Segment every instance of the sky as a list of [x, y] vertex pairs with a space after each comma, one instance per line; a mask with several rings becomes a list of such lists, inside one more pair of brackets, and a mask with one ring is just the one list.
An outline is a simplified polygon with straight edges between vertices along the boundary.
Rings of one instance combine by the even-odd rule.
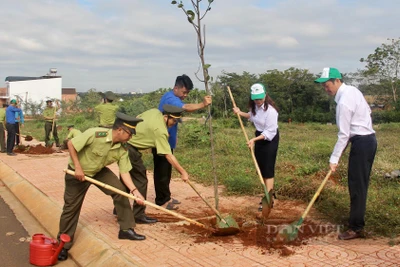
[[[79, 93], [94, 88], [101, 93], [109, 90], [119, 93], [155, 91], [160, 88], [172, 88], [177, 75], [188, 74], [197, 88], [204, 89], [204, 85], [194, 77], [200, 65], [197, 49], [197, 38], [192, 25], [187, 22], [185, 14], [168, 0], [0, 0], [0, 73], [4, 81], [7, 76], [42, 76], [48, 74], [50, 68], [56, 68], [63, 81], [63, 88], [76, 88]], [[358, 60], [366, 57], [389, 38], [399, 39], [400, 1], [386, 0], [316, 0], [312, 1], [296, 0], [215, 0], [202, 22], [206, 28], [205, 62], [211, 65], [209, 73], [215, 79], [224, 72], [261, 74], [273, 69], [285, 70], [291, 67], [307, 69], [316, 74], [320, 73], [324, 67], [336, 67], [343, 73], [356, 71], [366, 66]], [[191, 0], [182, 0], [187, 9], [191, 9]]]

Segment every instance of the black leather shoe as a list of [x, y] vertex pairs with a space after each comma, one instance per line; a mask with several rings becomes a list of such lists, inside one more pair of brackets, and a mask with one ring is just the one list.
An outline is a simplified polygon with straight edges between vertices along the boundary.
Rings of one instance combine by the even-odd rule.
[[135, 218], [135, 222], [138, 224], [152, 224], [158, 222], [158, 220], [154, 218], [147, 217], [145, 214], [144, 216], [143, 216], [139, 218]]
[[58, 260], [60, 261], [64, 261], [68, 259], [68, 249], [62, 248], [62, 249], [59, 254], [58, 256]]
[[127, 230], [126, 231], [122, 230], [119, 231], [118, 238], [121, 239], [138, 240], [144, 240], [147, 238], [143, 235], [138, 234], [131, 228]]

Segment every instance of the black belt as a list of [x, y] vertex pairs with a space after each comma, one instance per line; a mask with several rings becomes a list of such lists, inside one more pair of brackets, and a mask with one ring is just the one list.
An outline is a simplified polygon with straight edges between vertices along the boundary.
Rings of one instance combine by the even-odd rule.
[[373, 134], [363, 135], [355, 135], [348, 140], [351, 142], [352, 142], [356, 140], [357, 139], [362, 138], [375, 136], [375, 133], [371, 133]]

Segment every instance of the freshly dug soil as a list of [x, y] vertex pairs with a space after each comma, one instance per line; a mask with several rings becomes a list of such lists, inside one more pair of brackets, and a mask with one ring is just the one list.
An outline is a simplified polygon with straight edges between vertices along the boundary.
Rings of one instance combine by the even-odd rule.
[[25, 145], [19, 145], [14, 148], [14, 152], [16, 153], [25, 154], [51, 154], [55, 152], [55, 150], [54, 149], [43, 146], [40, 144], [39, 144], [35, 146]]
[[33, 137], [29, 135], [28, 134], [25, 138], [25, 141], [32, 141], [33, 139]]
[[[230, 210], [231, 214], [239, 226], [240, 232], [234, 235], [226, 236], [221, 236], [215, 235], [209, 231], [198, 226], [190, 224], [172, 224], [182, 220], [167, 214], [149, 214], [149, 216], [157, 218], [161, 223], [171, 223], [168, 227], [174, 230], [188, 235], [194, 238], [194, 243], [200, 243], [211, 242], [218, 243], [222, 246], [228, 246], [233, 245], [239, 242], [245, 247], [258, 247], [262, 254], [278, 252], [282, 256], [288, 256], [295, 253], [294, 248], [307, 244], [310, 240], [327, 235], [338, 230], [332, 224], [319, 223], [309, 220], [304, 221], [299, 230], [297, 238], [294, 241], [288, 242], [279, 238], [279, 230], [292, 223], [296, 223], [299, 218], [292, 206], [280, 205], [270, 215], [266, 220], [261, 217], [261, 213], [256, 211], [248, 212], [241, 212]], [[217, 224], [212, 212], [205, 210], [201, 213], [205, 216], [196, 220], [209, 227], [215, 228]], [[190, 211], [179, 210], [177, 211], [188, 218], [194, 218]], [[223, 211], [227, 215], [227, 209]]]

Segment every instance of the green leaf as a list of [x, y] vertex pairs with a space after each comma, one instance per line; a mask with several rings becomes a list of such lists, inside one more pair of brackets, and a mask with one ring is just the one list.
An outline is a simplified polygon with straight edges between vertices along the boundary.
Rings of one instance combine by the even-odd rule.
[[173, 4], [173, 5], [177, 4], [177, 1], [172, 1], [171, 4]]
[[187, 14], [190, 21], [193, 21], [195, 17], [195, 13], [191, 10], [187, 10]]
[[203, 68], [206, 69], [207, 69], [212, 65], [210, 64], [205, 64]]
[[180, 4], [179, 3], [178, 8], [181, 8], [185, 5], [181, 4]]
[[214, 0], [209, 0], [207, 1], [211, 4]]

